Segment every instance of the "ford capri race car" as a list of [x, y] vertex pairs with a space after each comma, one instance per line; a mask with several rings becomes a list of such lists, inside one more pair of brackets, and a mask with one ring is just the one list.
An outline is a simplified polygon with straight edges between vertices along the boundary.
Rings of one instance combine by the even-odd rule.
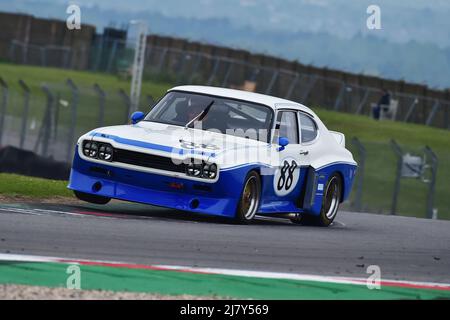
[[298, 103], [270, 96], [237, 90], [199, 86], [181, 86], [169, 90], [147, 114], [136, 112], [131, 116], [131, 124], [94, 129], [79, 138], [76, 148], [68, 188], [73, 190], [78, 199], [97, 204], [105, 204], [114, 199], [136, 202], [204, 214], [233, 218], [240, 222], [248, 222], [257, 215], [286, 215], [295, 223], [329, 226], [336, 216], [340, 204], [349, 197], [357, 166], [351, 154], [345, 147], [345, 137], [341, 133], [329, 131], [313, 111]]

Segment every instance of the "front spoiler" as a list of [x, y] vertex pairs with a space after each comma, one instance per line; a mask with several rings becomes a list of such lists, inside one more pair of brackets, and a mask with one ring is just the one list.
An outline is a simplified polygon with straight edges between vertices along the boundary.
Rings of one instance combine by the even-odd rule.
[[[163, 207], [217, 216], [234, 217], [242, 189], [243, 177], [241, 173], [232, 170], [221, 174], [218, 181], [214, 183], [202, 183], [182, 178], [165, 176], [151, 173], [138, 172], [134, 170], [115, 167], [107, 164], [100, 164], [87, 161], [80, 158], [76, 149], [70, 177], [68, 188], [72, 190], [110, 198], [153, 205]], [[170, 184], [178, 184], [184, 186], [180, 189], [173, 188]]]

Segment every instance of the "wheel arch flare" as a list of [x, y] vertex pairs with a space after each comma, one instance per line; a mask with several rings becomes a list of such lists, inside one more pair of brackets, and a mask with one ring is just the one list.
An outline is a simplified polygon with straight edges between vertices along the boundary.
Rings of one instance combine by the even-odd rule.
[[342, 189], [340, 202], [343, 202], [348, 199], [351, 191], [356, 170], [357, 165], [349, 163], [333, 163], [319, 168], [315, 168], [311, 166], [308, 169], [306, 186], [303, 201], [302, 207], [305, 212], [315, 215], [319, 215], [322, 207], [322, 202], [328, 180], [333, 175], [337, 173], [341, 179], [341, 185]]

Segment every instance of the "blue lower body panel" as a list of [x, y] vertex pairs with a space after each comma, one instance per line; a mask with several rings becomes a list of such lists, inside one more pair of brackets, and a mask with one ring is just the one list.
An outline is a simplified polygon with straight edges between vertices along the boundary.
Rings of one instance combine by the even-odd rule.
[[[115, 167], [107, 163], [103, 164], [94, 163], [81, 159], [76, 150], [72, 167], [68, 189], [110, 198], [153, 205], [204, 214], [227, 217], [234, 217], [242, 193], [244, 182], [248, 173], [252, 170], [260, 171], [258, 165], [249, 165], [230, 170], [221, 171], [218, 181], [214, 183], [207, 183], [120, 168]], [[322, 207], [323, 189], [330, 175], [336, 172], [340, 173], [343, 179], [343, 200], [347, 199], [350, 192], [356, 166], [341, 164], [333, 164], [316, 171], [310, 167], [302, 168], [298, 184], [290, 194], [280, 197], [275, 194], [273, 188], [274, 175], [261, 175], [261, 204], [258, 214], [295, 213], [306, 213], [318, 215]], [[298, 199], [304, 198], [303, 205], [308, 204], [304, 209]], [[174, 183], [182, 186], [182, 188], [173, 188]], [[305, 195], [305, 190], [311, 190], [310, 194]], [[310, 175], [315, 175], [317, 179], [312, 179]], [[101, 188], [94, 187], [100, 184]]]
[[[234, 217], [241, 194], [246, 173], [244, 168], [221, 173], [219, 179], [216, 183], [204, 183], [185, 179], [135, 171], [116, 167], [106, 164], [91, 163], [80, 158], [77, 151], [73, 162], [68, 189], [110, 198], [153, 205], [205, 214], [230, 217]], [[174, 183], [182, 184], [182, 189], [175, 189], [170, 186]], [[100, 189], [93, 187], [98, 183], [102, 184]], [[193, 201], [198, 203], [193, 207]]]
[[[72, 169], [70, 181], [68, 188], [74, 190], [115, 199], [148, 204], [182, 210], [221, 216], [226, 216], [233, 217], [236, 209], [237, 204], [236, 200], [211, 197], [204, 195], [200, 195], [186, 194], [181, 192], [171, 192], [141, 187], [112, 180], [83, 174], [76, 170]], [[92, 187], [97, 181], [101, 183], [102, 187], [98, 192], [94, 192]], [[194, 208], [192, 205], [195, 200], [199, 205]]]

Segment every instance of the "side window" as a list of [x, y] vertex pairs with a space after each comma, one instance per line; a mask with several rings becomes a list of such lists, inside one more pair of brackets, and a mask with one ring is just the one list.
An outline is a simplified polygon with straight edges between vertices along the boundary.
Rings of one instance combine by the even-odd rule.
[[283, 111], [278, 114], [279, 136], [280, 137], [287, 137], [290, 144], [299, 144], [298, 129], [297, 117], [295, 112]]
[[300, 119], [301, 139], [302, 143], [306, 143], [314, 140], [317, 136], [317, 126], [313, 119], [306, 115], [302, 113], [300, 113]]

